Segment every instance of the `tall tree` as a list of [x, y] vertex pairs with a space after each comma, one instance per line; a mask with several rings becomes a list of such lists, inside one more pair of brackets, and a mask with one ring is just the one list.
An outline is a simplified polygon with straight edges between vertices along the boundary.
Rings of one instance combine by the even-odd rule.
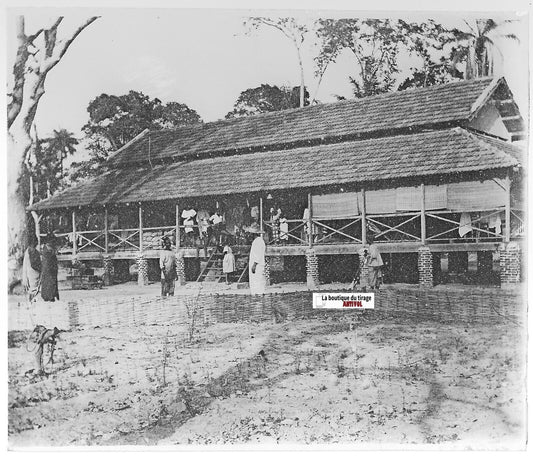
[[7, 115], [8, 133], [8, 152], [9, 156], [7, 173], [8, 177], [8, 235], [9, 279], [10, 288], [18, 280], [23, 254], [26, 244], [27, 223], [25, 209], [26, 202], [19, 186], [20, 179], [27, 163], [31, 162], [33, 140], [31, 130], [40, 99], [45, 92], [45, 81], [49, 73], [63, 57], [72, 43], [85, 28], [95, 21], [98, 17], [92, 17], [77, 27], [73, 32], [62, 38], [61, 35], [66, 35], [61, 25], [65, 17], [59, 17], [50, 25], [29, 33], [26, 27], [24, 16], [19, 16], [16, 21], [16, 35], [17, 50], [15, 58], [11, 91], [8, 95]]
[[82, 128], [86, 136], [85, 144], [90, 156], [89, 160], [73, 163], [69, 173], [69, 180], [74, 181], [93, 176], [100, 172], [110, 152], [117, 150], [133, 139], [145, 129], [158, 130], [178, 127], [201, 122], [201, 118], [196, 111], [183, 104], [176, 102], [171, 102], [164, 104], [157, 98], [151, 98], [141, 92], [132, 91], [120, 96], [104, 94], [100, 95], [90, 102], [88, 108], [89, 122]]
[[353, 88], [354, 96], [358, 98], [390, 91], [395, 83], [395, 78], [398, 72], [397, 57], [400, 46], [406, 39], [398, 23], [387, 19], [320, 19], [318, 23], [317, 34], [320, 41], [320, 51], [316, 60], [319, 70], [336, 61], [342, 52], [347, 52], [355, 58], [356, 69], [353, 76], [348, 76]]
[[[298, 86], [292, 88], [273, 86], [266, 84], [260, 86], [242, 91], [234, 105], [234, 109], [226, 115], [226, 119], [247, 116], [275, 111], [280, 111], [292, 108], [297, 108], [301, 106], [299, 95], [301, 91]], [[309, 105], [309, 94], [307, 90], [304, 91], [304, 105]]]
[[280, 31], [286, 37], [290, 40], [293, 45], [296, 52], [300, 73], [300, 79], [299, 106], [301, 107], [305, 106], [305, 79], [302, 55], [302, 46], [309, 30], [305, 24], [300, 23], [295, 19], [290, 17], [286, 17], [275, 19], [264, 17], [252, 17], [243, 23], [251, 29], [257, 29], [261, 27], [269, 27]]
[[406, 38], [406, 48], [413, 63], [411, 70], [412, 74], [399, 85], [398, 90], [402, 90], [419, 87], [423, 87], [450, 82], [462, 78], [464, 74], [460, 72], [452, 65], [452, 57], [457, 45], [455, 33], [431, 19], [427, 21], [415, 23], [408, 23], [400, 20], [399, 24]]
[[78, 139], [75, 138], [73, 133], [68, 131], [65, 129], [53, 130], [53, 136], [42, 141], [50, 156], [55, 155], [59, 164], [60, 177], [63, 178], [64, 173], [63, 166], [64, 159], [66, 159], [69, 155], [73, 155], [76, 151], [76, 147], [79, 143]]
[[518, 41], [518, 37], [512, 33], [501, 33], [501, 28], [506, 24], [514, 22], [513, 20], [508, 20], [498, 23], [492, 19], [478, 19], [471, 21], [465, 20], [466, 30], [453, 29], [458, 45], [453, 57], [455, 66], [460, 62], [465, 62], [465, 79], [471, 79], [479, 77], [490, 76], [494, 74], [494, 64], [496, 53], [502, 54], [496, 44], [495, 39], [505, 39]]
[[54, 135], [49, 138], [40, 139], [35, 135], [36, 140], [34, 142], [32, 155], [33, 159], [24, 170], [20, 183], [20, 188], [26, 202], [31, 204], [46, 198], [50, 196], [57, 191], [62, 189], [64, 185], [63, 167], [62, 162], [67, 156], [75, 153], [78, 140], [69, 132], [64, 129], [54, 130]]

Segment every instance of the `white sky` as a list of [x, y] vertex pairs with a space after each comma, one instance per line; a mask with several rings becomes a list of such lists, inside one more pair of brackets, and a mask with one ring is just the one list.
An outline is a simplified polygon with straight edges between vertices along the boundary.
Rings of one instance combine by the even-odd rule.
[[[292, 44], [277, 30], [264, 29], [247, 36], [241, 21], [251, 15], [268, 15], [264, 11], [216, 9], [107, 9], [95, 12], [103, 16], [79, 35], [62, 60], [50, 73], [46, 81], [46, 92], [41, 100], [35, 122], [41, 137], [48, 135], [53, 129], [66, 128], [81, 137], [81, 128], [88, 119], [87, 107], [89, 102], [102, 93], [121, 95], [131, 90], [141, 91], [147, 95], [160, 98], [163, 102], [174, 101], [185, 103], [198, 112], [205, 122], [222, 118], [232, 107], [240, 92], [263, 83], [294, 86], [299, 84], [299, 69]], [[522, 17], [521, 23], [512, 26], [512, 31], [521, 37], [521, 43], [499, 43], [505, 57], [496, 70], [506, 77], [522, 110], [522, 114], [526, 116], [528, 83], [527, 66], [528, 50], [527, 21]], [[7, 83], [10, 83], [11, 62], [14, 54], [14, 15], [22, 13], [26, 15], [28, 28], [36, 27], [50, 16], [62, 14], [67, 18], [66, 24], [79, 24], [96, 11], [82, 8], [45, 9], [17, 8], [8, 11]], [[323, 102], [334, 101], [334, 94], [350, 96], [351, 91], [347, 76], [354, 64], [352, 59], [346, 58], [328, 70], [324, 78], [317, 98]], [[291, 15], [310, 22], [318, 17], [357, 17], [394, 16], [388, 13], [327, 12], [283, 11], [277, 10], [270, 15]], [[431, 17], [447, 25], [461, 26], [461, 18], [469, 16], [464, 12], [419, 14], [408, 12], [394, 15], [407, 20], [423, 19]], [[315, 82], [313, 75], [313, 51], [308, 45], [305, 60], [306, 83], [314, 93]], [[497, 19], [504, 18], [500, 12], [489, 16]], [[402, 68], [408, 69], [410, 62], [403, 62]]]

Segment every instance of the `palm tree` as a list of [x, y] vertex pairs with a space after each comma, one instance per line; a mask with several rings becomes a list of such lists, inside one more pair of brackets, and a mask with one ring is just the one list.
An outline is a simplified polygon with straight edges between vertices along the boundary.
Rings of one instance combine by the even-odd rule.
[[496, 50], [503, 59], [503, 56], [495, 42], [498, 38], [508, 39], [519, 41], [518, 37], [514, 34], [510, 33], [498, 33], [504, 24], [515, 22], [512, 20], [508, 20], [498, 23], [492, 19], [477, 19], [473, 22], [464, 21], [468, 28], [468, 31], [453, 29], [458, 45], [452, 57], [452, 66], [454, 70], [457, 63], [465, 61], [466, 65], [464, 77], [470, 79], [487, 76], [492, 76], [494, 73], [494, 61]]
[[72, 155], [76, 150], [75, 146], [77, 146], [79, 142], [74, 136], [74, 134], [64, 129], [58, 130], [53, 130], [53, 136], [47, 140], [50, 151], [56, 154], [57, 159], [60, 164], [60, 175], [63, 179], [63, 161], [68, 155]]

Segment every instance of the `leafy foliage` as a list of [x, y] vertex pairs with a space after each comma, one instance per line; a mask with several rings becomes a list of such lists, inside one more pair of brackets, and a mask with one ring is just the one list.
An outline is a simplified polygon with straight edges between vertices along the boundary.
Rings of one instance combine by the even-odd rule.
[[317, 35], [320, 41], [320, 50], [316, 60], [318, 74], [330, 64], [335, 62], [343, 52], [347, 51], [354, 57], [357, 69], [354, 76], [348, 76], [353, 88], [354, 97], [358, 98], [388, 92], [392, 89], [395, 82], [395, 77], [398, 72], [397, 57], [401, 45], [406, 39], [402, 29], [398, 23], [385, 19], [319, 19], [318, 24]]
[[432, 20], [419, 23], [407, 23], [403, 21], [398, 21], [405, 34], [407, 50], [412, 58], [418, 59], [420, 63], [411, 68], [412, 75], [407, 78], [399, 85], [398, 90], [442, 84], [463, 78], [463, 73], [457, 70], [452, 58], [455, 52], [457, 43], [455, 33]]
[[[74, 137], [73, 133], [69, 132], [65, 129], [53, 130], [53, 136], [45, 139], [36, 139], [33, 154], [33, 162], [26, 167], [21, 178], [21, 182], [25, 200], [29, 202], [30, 192], [33, 192], [33, 201], [35, 202], [43, 199], [62, 189], [65, 184], [63, 166], [64, 159], [74, 154], [79, 143], [78, 139]], [[30, 185], [30, 175], [32, 182]]]
[[444, 83], [459, 79], [465, 79], [494, 75], [494, 58], [499, 51], [495, 43], [495, 38], [519, 40], [513, 33], [500, 33], [503, 25], [512, 21], [505, 21], [498, 23], [492, 19], [478, 19], [474, 21], [465, 21], [465, 30], [447, 28], [433, 20], [415, 23], [377, 19], [320, 19], [318, 22], [317, 35], [320, 42], [318, 55], [315, 59], [316, 67], [315, 75], [321, 78], [328, 67], [337, 61], [341, 54], [349, 53], [355, 58], [356, 72], [349, 76], [355, 98], [387, 92], [393, 90], [399, 73], [398, 66], [398, 58], [401, 52], [408, 52], [411, 61], [420, 61], [411, 68], [412, 74], [399, 84], [398, 90]]
[[90, 156], [89, 161], [77, 162], [72, 164], [70, 175], [70, 180], [75, 181], [96, 175], [104, 164], [110, 152], [117, 150], [122, 147], [146, 129], [155, 130], [167, 129], [201, 122], [201, 118], [196, 111], [183, 104], [176, 102], [171, 102], [164, 104], [157, 98], [153, 99], [141, 92], [131, 91], [127, 94], [119, 96], [104, 94], [100, 95], [90, 102], [87, 109], [89, 113], [89, 121], [83, 128], [86, 138], [86, 147]]
[[501, 53], [495, 43], [496, 38], [518, 41], [518, 37], [514, 34], [510, 33], [500, 33], [500, 29], [506, 24], [514, 22], [513, 20], [508, 20], [498, 23], [492, 19], [477, 19], [473, 21], [464, 21], [467, 29], [466, 31], [457, 29], [453, 29], [453, 33], [457, 41], [458, 45], [453, 54], [454, 66], [462, 61], [465, 65], [465, 78], [468, 79], [493, 75], [494, 73], [494, 60], [496, 52]]
[[[292, 88], [273, 86], [266, 84], [260, 86], [242, 91], [234, 105], [234, 109], [226, 115], [226, 119], [247, 116], [275, 111], [280, 111], [292, 108], [298, 108], [300, 105], [300, 87], [298, 86]], [[305, 89], [305, 105], [309, 105], [309, 93]]]
[[89, 121], [82, 129], [89, 137], [102, 137], [108, 140], [113, 149], [119, 149], [145, 129], [152, 129], [159, 130], [165, 128], [171, 128], [193, 123], [200, 122], [200, 116], [193, 110], [183, 104], [172, 102], [165, 105], [157, 98], [152, 99], [140, 92], [131, 91], [127, 94], [120, 96], [101, 94], [88, 105]]
[[302, 57], [302, 47], [307, 35], [310, 31], [308, 25], [298, 22], [295, 18], [289, 17], [283, 17], [275, 19], [264, 17], [249, 17], [243, 24], [248, 27], [249, 31], [256, 30], [262, 27], [268, 27], [279, 30], [287, 38], [291, 41], [296, 52], [300, 71], [300, 78], [299, 107], [305, 106], [308, 95], [306, 95], [304, 69]]

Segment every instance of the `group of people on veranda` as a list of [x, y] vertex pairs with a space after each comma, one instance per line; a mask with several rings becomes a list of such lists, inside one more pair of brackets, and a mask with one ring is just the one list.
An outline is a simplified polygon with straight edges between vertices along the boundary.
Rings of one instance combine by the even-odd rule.
[[[264, 233], [257, 223], [252, 223], [246, 231], [255, 237], [250, 248], [249, 267], [249, 281], [251, 294], [264, 294], [266, 286], [266, 279], [264, 274], [266, 245], [262, 237]], [[168, 296], [174, 296], [175, 282], [177, 278], [177, 258], [172, 246], [170, 238], [166, 236], [162, 238], [162, 249], [159, 260], [159, 265], [161, 272], [161, 294], [163, 297]], [[236, 270], [236, 264], [235, 257], [230, 246], [226, 245], [223, 250], [222, 272], [225, 276], [226, 282], [226, 286], [230, 284], [233, 274]]]
[[30, 302], [35, 301], [40, 292], [41, 297], [44, 301], [51, 302], [59, 300], [58, 281], [58, 264], [56, 252], [57, 246], [56, 236], [50, 234], [44, 239], [39, 251], [37, 239], [33, 236], [29, 243], [24, 255], [22, 273], [22, 285], [27, 295]]
[[[24, 255], [22, 275], [22, 284], [30, 302], [35, 300], [39, 293], [44, 301], [51, 302], [59, 300], [58, 281], [58, 263], [56, 254], [57, 242], [54, 234], [48, 234], [44, 240], [39, 251], [36, 237], [32, 240]], [[258, 224], [254, 223], [246, 231], [255, 237], [250, 248], [249, 261], [249, 283], [251, 295], [264, 294], [266, 289], [265, 264], [266, 245], [263, 236], [264, 232]], [[354, 280], [354, 287], [356, 283], [365, 291], [367, 287], [377, 290], [382, 282], [382, 273], [383, 261], [371, 234], [368, 238], [368, 247], [363, 250], [363, 265], [368, 268], [361, 268], [359, 277]], [[172, 241], [167, 237], [162, 237], [162, 244], [163, 249], [160, 254], [161, 284], [161, 296], [174, 296], [175, 284], [177, 277], [177, 259], [172, 247]], [[235, 270], [235, 259], [230, 246], [225, 246], [222, 267], [226, 280], [226, 284], [230, 283], [231, 277]]]
[[[264, 232], [257, 223], [253, 223], [246, 231], [254, 236], [249, 255], [249, 286], [251, 295], [260, 295], [265, 293], [266, 289], [265, 264], [266, 245], [263, 236]], [[353, 286], [357, 285], [364, 290], [368, 288], [378, 290], [383, 281], [382, 273], [383, 261], [379, 250], [375, 244], [373, 236], [368, 235], [368, 245], [362, 251], [363, 260], [362, 267], [359, 272], [358, 278], [354, 279]], [[168, 237], [163, 237], [163, 250], [160, 255], [161, 281], [162, 287], [161, 292], [162, 296], [173, 295], [176, 276], [176, 256], [172, 249], [172, 243]], [[235, 270], [235, 259], [231, 247], [225, 246], [222, 266], [223, 272], [226, 276], [226, 285], [230, 282], [231, 275]]]

